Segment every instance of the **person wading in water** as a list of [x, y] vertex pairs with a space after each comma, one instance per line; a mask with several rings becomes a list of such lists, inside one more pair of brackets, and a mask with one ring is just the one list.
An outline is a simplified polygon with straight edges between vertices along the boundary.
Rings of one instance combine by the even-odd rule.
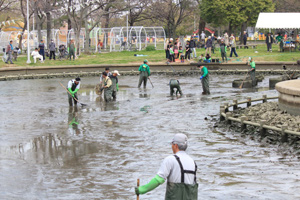
[[165, 196], [165, 200], [198, 200], [198, 185], [196, 179], [197, 166], [195, 162], [185, 151], [188, 146], [187, 141], [188, 137], [184, 134], [176, 134], [173, 139], [171, 143], [171, 147], [174, 154], [169, 156], [164, 159], [156, 175], [148, 184], [134, 188], [137, 195], [144, 194], [154, 189], [165, 182], [167, 179], [167, 187]]
[[146, 88], [147, 82], [147, 80], [150, 75], [150, 67], [148, 65], [148, 60], [144, 60], [144, 64], [140, 65], [139, 69], [140, 73], [139, 84], [138, 83], [138, 88], [140, 88], [142, 83], [144, 83], [144, 88]]

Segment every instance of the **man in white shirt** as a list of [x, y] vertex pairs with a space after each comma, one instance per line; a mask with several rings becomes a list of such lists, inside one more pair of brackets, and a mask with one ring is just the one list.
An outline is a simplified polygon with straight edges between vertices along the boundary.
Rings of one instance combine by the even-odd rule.
[[31, 55], [32, 57], [33, 55], [34, 63], [36, 63], [36, 59], [40, 59], [42, 64], [44, 61], [43, 60], [43, 56], [39, 54], [38, 49], [39, 48], [35, 48], [35, 52], [34, 50]]
[[198, 185], [196, 182], [196, 176], [197, 166], [193, 159], [184, 151], [187, 149], [187, 136], [183, 134], [176, 134], [173, 139], [172, 144], [171, 142], [173, 153], [176, 155], [171, 155], [165, 158], [161, 166], [156, 175], [148, 184], [134, 188], [137, 195], [146, 193], [154, 189], [167, 180], [167, 188], [165, 198], [165, 200], [180, 200], [184, 199], [197, 200], [198, 194]]
[[74, 100], [74, 104], [76, 107], [78, 99], [77, 92], [80, 88], [80, 82], [81, 80], [78, 76], [74, 81], [74, 79], [69, 81], [68, 84], [68, 88], [67, 86], [68, 92], [68, 94], [69, 106], [73, 106], [73, 102]]
[[205, 42], [205, 38], [206, 36], [204, 32], [205, 31], [202, 31], [201, 36], [201, 42], [204, 43]]

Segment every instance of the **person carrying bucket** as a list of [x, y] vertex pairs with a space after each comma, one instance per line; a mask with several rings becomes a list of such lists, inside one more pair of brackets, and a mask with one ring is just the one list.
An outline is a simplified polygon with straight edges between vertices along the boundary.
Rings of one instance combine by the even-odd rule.
[[252, 87], [255, 87], [256, 83], [255, 76], [255, 63], [252, 57], [249, 57], [249, 64], [251, 68], [249, 71], [252, 82]]
[[146, 88], [147, 82], [147, 80], [150, 75], [150, 67], [148, 65], [148, 60], [144, 60], [144, 64], [140, 65], [138, 72], [139, 70], [140, 72], [140, 76], [139, 81], [138, 88], [140, 88], [142, 83], [144, 84], [144, 88]]
[[203, 91], [202, 94], [204, 95], [208, 95], [210, 94], [209, 85], [209, 76], [208, 71], [206, 67], [202, 65], [198, 65], [198, 67], [201, 71], [201, 75], [200, 79], [202, 84]]
[[176, 134], [173, 139], [171, 143], [171, 147], [174, 154], [169, 156], [164, 159], [156, 175], [149, 183], [135, 188], [135, 192], [137, 195], [144, 194], [154, 189], [165, 182], [167, 179], [167, 187], [165, 196], [165, 200], [182, 200], [186, 199], [193, 200], [198, 200], [198, 185], [196, 179], [197, 166], [195, 162], [185, 151], [188, 148], [187, 137], [185, 134]]

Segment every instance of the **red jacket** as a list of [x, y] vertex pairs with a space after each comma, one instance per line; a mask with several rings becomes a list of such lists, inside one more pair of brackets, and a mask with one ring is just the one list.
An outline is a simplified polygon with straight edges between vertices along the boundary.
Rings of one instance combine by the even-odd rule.
[[6, 52], [7, 53], [11, 51], [11, 47], [10, 44], [8, 44]]

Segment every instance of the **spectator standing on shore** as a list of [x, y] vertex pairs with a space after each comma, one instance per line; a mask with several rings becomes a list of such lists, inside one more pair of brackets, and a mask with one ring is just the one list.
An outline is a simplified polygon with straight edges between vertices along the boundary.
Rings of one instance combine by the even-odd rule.
[[70, 42], [68, 50], [69, 50], [69, 56], [68, 56], [70, 59], [71, 60], [72, 55], [73, 57], [73, 62], [75, 59], [75, 52], [76, 50], [75, 45], [73, 40], [70, 41], [72, 42]]
[[206, 35], [205, 35], [204, 31], [202, 31], [201, 36], [201, 43], [204, 44], [205, 43], [205, 39]]
[[221, 40], [220, 49], [221, 50], [219, 50], [221, 54], [222, 60], [224, 63], [224, 57], [226, 60], [226, 64], [227, 62], [227, 57], [226, 53], [227, 51], [227, 47], [224, 42], [224, 40]]
[[238, 56], [238, 55], [236, 51], [236, 44], [234, 36], [232, 35], [230, 38], [230, 42], [231, 50], [230, 57], [232, 57], [232, 53], [234, 53], [237, 58]]
[[171, 61], [170, 60], [170, 50], [172, 43], [173, 42], [169, 41], [166, 49], [166, 54], [167, 62]]
[[50, 58], [49, 58], [51, 61], [53, 55], [53, 57], [54, 61], [55, 59], [55, 49], [56, 51], [55, 47], [56, 48], [55, 44], [53, 40], [52, 39], [49, 45], [50, 54]]
[[246, 46], [247, 40], [247, 35], [246, 31], [244, 31], [243, 38], [243, 42], [245, 46], [243, 47], [246, 48], [248, 49], [248, 46]]
[[45, 50], [44, 52], [45, 48], [45, 45], [43, 41], [42, 39], [39, 45], [39, 54], [43, 56], [43, 60], [45, 60]]
[[283, 52], [283, 38], [279, 32], [276, 38], [276, 39], [279, 44], [279, 51], [282, 52]]
[[191, 51], [189, 45], [189, 41], [187, 41], [185, 47], [185, 58], [188, 62], [190, 59], [190, 53]]
[[174, 62], [176, 58], [177, 60], [178, 56], [178, 49], [177, 42], [175, 42], [173, 49], [174, 47]]
[[12, 62], [12, 56], [13, 48], [13, 44], [12, 46], [13, 41], [11, 40], [7, 46], [6, 51], [7, 55], [7, 59], [5, 63], [8, 64], [9, 61], [11, 64], [15, 64]]
[[[191, 52], [192, 55], [191, 56], [193, 59], [193, 55], [196, 59], [197, 58], [196, 51], [196, 43], [193, 37], [192, 35], [189, 43], [189, 45]], [[194, 51], [194, 55], [193, 54]]]
[[97, 46], [98, 50], [98, 53], [101, 53], [101, 51], [103, 44], [99, 38]]
[[206, 47], [206, 51], [205, 53], [206, 55], [209, 51], [209, 55], [211, 56], [212, 42], [211, 36], [209, 36], [206, 42], [205, 49]]
[[268, 52], [272, 52], [272, 44], [274, 41], [273, 36], [272, 38], [270, 31], [267, 35], [266, 39], [267, 49]]
[[228, 32], [225, 32], [224, 37], [224, 42], [227, 47], [229, 46], [229, 37], [227, 33]]
[[[212, 34], [211, 38], [212, 44], [211, 50], [213, 53], [214, 55], [215, 43], [216, 39], [213, 33]], [[210, 55], [211, 55], [211, 54], [210, 53]]]

